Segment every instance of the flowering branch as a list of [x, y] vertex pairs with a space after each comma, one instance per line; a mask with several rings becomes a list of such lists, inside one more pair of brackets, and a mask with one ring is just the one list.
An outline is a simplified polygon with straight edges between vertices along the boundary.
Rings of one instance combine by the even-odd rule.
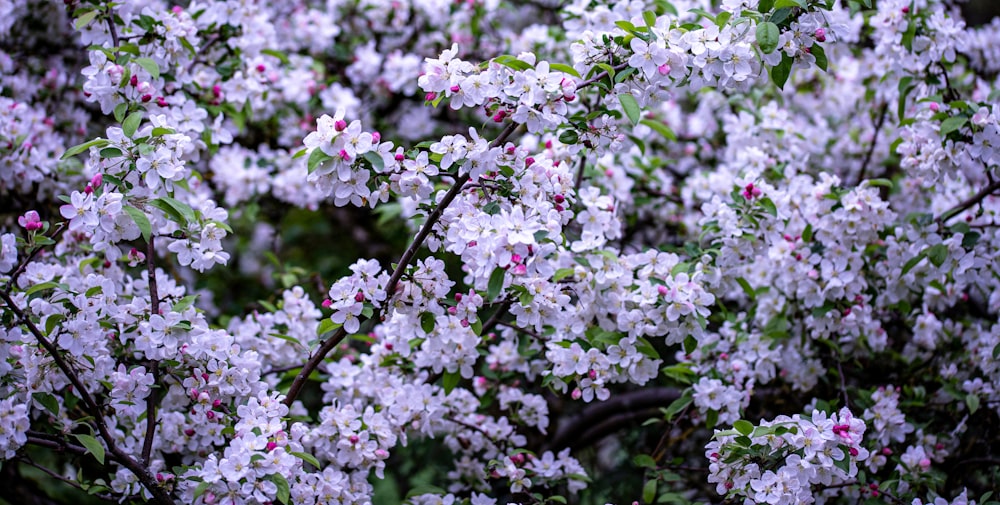
[[70, 365], [62, 357], [55, 345], [46, 338], [30, 319], [15, 303], [9, 294], [5, 292], [0, 292], [0, 297], [48, 353], [59, 368], [70, 381], [83, 401], [87, 412], [93, 417], [97, 430], [107, 446], [109, 452], [124, 466], [132, 472], [153, 496], [152, 502], [162, 505], [171, 505], [173, 501], [165, 489], [161, 487], [145, 467], [130, 456], [118, 446], [108, 428], [106, 421], [100, 408]]

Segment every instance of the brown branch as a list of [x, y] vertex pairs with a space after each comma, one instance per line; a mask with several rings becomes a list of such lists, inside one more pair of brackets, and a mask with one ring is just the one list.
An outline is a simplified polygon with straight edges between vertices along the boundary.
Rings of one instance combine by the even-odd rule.
[[503, 302], [500, 306], [483, 325], [481, 329], [481, 334], [486, 334], [491, 330], [499, 323], [501, 318], [506, 314], [514, 300], [508, 299]]
[[15, 304], [9, 293], [0, 292], [0, 297], [21, 322], [48, 353], [61, 371], [69, 380], [84, 403], [85, 409], [93, 418], [99, 435], [104, 441], [110, 454], [114, 456], [116, 460], [135, 475], [143, 486], [153, 495], [151, 502], [161, 505], [172, 505], [173, 501], [168, 492], [160, 486], [148, 469], [130, 456], [116, 444], [114, 437], [110, 432], [105, 418], [99, 406], [87, 390], [76, 372], [61, 355], [57, 347], [44, 336], [23, 310]]
[[[154, 377], [154, 384], [146, 398], [146, 429], [141, 454], [142, 460], [147, 466], [151, 463], [150, 459], [157, 423], [157, 409], [158, 399], [157, 390], [160, 380], [159, 362], [154, 360], [150, 362], [150, 367]], [[149, 280], [148, 285], [150, 293], [150, 302], [151, 316], [160, 314], [158, 291], [156, 279], [155, 254], [155, 237], [150, 235], [147, 245], [146, 261]]]
[[[661, 407], [665, 407], [680, 396], [680, 392], [675, 388], [661, 387], [660, 388], [635, 390], [615, 395], [606, 401], [589, 404], [578, 414], [559, 426], [547, 448], [557, 450], [567, 447], [578, 447], [596, 442], [594, 437], [607, 435], [628, 424], [638, 417], [645, 417], [658, 414]], [[614, 418], [614, 422], [601, 422], [610, 418]]]
[[1000, 189], [1000, 181], [995, 181], [987, 186], [971, 197], [945, 212], [934, 220], [942, 225], [947, 221], [964, 211], [979, 203], [994, 192]]
[[884, 103], [880, 109], [879, 115], [874, 127], [872, 140], [869, 146], [859, 172], [857, 182], [859, 184], [864, 180], [867, 169], [872, 159], [875, 148], [877, 144], [878, 136], [887, 116], [888, 108], [888, 103]]

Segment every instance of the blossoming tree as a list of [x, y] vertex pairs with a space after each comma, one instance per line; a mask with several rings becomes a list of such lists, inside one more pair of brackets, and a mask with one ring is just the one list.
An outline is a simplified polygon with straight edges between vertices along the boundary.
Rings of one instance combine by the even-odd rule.
[[[989, 502], [1000, 475], [1000, 233], [999, 25], [967, 29], [955, 2], [932, 0], [637, 0], [609, 1], [394, 0], [129, 2], [16, 0], [0, 3], [0, 470], [6, 499], [215, 504], [315, 504], [405, 500], [411, 503], [722, 502], [766, 503], [857, 502], [912, 504]], [[313, 264], [282, 263], [281, 245], [292, 233], [268, 207], [300, 210], [312, 222], [339, 213], [339, 232], [309, 239], [309, 248], [338, 257], [390, 226], [408, 235], [399, 248], [355, 257], [337, 273]], [[414, 481], [405, 457], [431, 457], [437, 469]], [[250, 309], [230, 307], [235, 290], [268, 293]], [[350, 219], [376, 224], [350, 231]]]

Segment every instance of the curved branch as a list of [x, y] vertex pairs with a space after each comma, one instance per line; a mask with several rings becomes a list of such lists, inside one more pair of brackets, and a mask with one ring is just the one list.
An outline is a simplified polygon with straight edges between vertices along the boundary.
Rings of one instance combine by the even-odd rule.
[[590, 444], [632, 422], [638, 418], [659, 414], [659, 408], [667, 406], [681, 396], [681, 392], [674, 388], [661, 387], [653, 389], [646, 389], [627, 392], [616, 395], [604, 402], [590, 404], [579, 413], [560, 426], [548, 446], [552, 451], [568, 447], [575, 448]]

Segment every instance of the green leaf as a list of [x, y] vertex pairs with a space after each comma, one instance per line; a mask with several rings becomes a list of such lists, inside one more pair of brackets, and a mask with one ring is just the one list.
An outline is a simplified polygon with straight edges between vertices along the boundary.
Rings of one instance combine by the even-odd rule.
[[101, 150], [99, 154], [103, 158], [114, 158], [121, 157], [123, 154], [121, 150], [115, 147], [108, 147]]
[[574, 129], [570, 128], [561, 133], [558, 138], [561, 143], [568, 145], [572, 145], [577, 143], [579, 139], [579, 133]]
[[267, 478], [276, 485], [277, 489], [276, 498], [278, 502], [285, 504], [289, 503], [290, 495], [290, 489], [289, 484], [285, 477], [280, 474], [270, 474]]
[[48, 393], [40, 392], [32, 393], [32, 398], [52, 414], [58, 417], [59, 413], [59, 405], [56, 397]]
[[122, 123], [123, 134], [130, 138], [134, 135], [142, 121], [144, 115], [143, 111], [137, 111], [128, 115]]
[[806, 226], [806, 227], [802, 234], [802, 238], [804, 242], [810, 242], [812, 241], [813, 233], [813, 229], [811, 223]]
[[764, 54], [769, 54], [773, 52], [778, 48], [780, 33], [779, 29], [775, 23], [769, 21], [760, 24], [757, 26], [756, 35], [756, 39], [761, 49]]
[[45, 331], [46, 335], [52, 335], [54, 330], [62, 321], [66, 319], [65, 315], [56, 313], [51, 315], [46, 318], [45, 327]]
[[653, 503], [655, 499], [656, 495], [658, 481], [655, 479], [651, 479], [645, 483], [643, 487], [643, 491], [642, 495], [644, 503], [649, 504]]
[[928, 259], [937, 267], [941, 267], [948, 257], [948, 248], [943, 244], [937, 244], [926, 249], [925, 252]]
[[683, 347], [686, 354], [692, 354], [697, 347], [697, 341], [691, 334], [685, 337], [683, 343]]
[[154, 127], [151, 132], [151, 136], [156, 137], [176, 133], [172, 128], [162, 127]]
[[871, 179], [867, 181], [869, 186], [873, 186], [884, 187], [891, 189], [894, 187], [893, 183], [891, 180], [883, 178], [879, 178], [877, 179]]
[[80, 434], [76, 434], [76, 438], [98, 462], [103, 465], [105, 457], [105, 450], [104, 448], [97, 439], [90, 435]]
[[25, 294], [30, 296], [35, 293], [45, 290], [54, 288], [59, 287], [59, 283], [52, 281], [48, 281], [46, 282], [40, 283], [32, 286], [26, 290], [25, 289]]
[[771, 69], [771, 78], [775, 85], [782, 90], [790, 75], [792, 66], [794, 59], [786, 54], [782, 53], [782, 61], [777, 65]]
[[954, 116], [944, 120], [941, 125], [940, 130], [941, 137], [946, 137], [950, 133], [958, 130], [968, 122], [968, 118], [964, 116]]
[[707, 411], [705, 423], [706, 423], [706, 428], [711, 430], [717, 425], [718, 421], [718, 416], [719, 414], [717, 410], [712, 409]]
[[60, 159], [66, 159], [89, 150], [92, 147], [103, 147], [109, 144], [109, 140], [101, 138], [97, 138], [87, 142], [74, 146], [66, 150]]
[[533, 65], [509, 55], [503, 55], [492, 59], [493, 62], [503, 65], [518, 71], [524, 71], [533, 68]]
[[742, 277], [737, 277], [736, 281], [747, 295], [751, 301], [755, 300], [756, 296], [756, 292], [755, 291], [746, 279]]
[[334, 158], [328, 155], [319, 148], [317, 146], [310, 154], [307, 163], [308, 173], [314, 172], [318, 166]]
[[100, 11], [95, 9], [87, 12], [83, 14], [75, 20], [74, 26], [78, 31], [95, 19], [100, 13]]
[[503, 287], [505, 274], [505, 270], [499, 267], [496, 267], [491, 274], [488, 282], [486, 302], [491, 302], [497, 298]]
[[645, 468], [656, 469], [656, 463], [654, 459], [650, 456], [646, 454], [639, 454], [634, 457], [632, 461], [635, 466], [639, 468]]
[[128, 109], [128, 103], [121, 103], [114, 107], [113, 114], [116, 122], [121, 123], [123, 120]]
[[264, 49], [260, 51], [263, 54], [271, 56], [277, 58], [282, 64], [287, 65], [291, 62], [285, 53], [277, 50], [269, 49]]
[[656, 120], [646, 118], [639, 121], [639, 123], [647, 126], [669, 140], [676, 141], [677, 139], [675, 132], [665, 124]]
[[199, 295], [195, 294], [196, 295], [188, 295], [184, 297], [179, 300], [171, 307], [171, 311], [179, 313], [183, 312], [193, 305]]
[[195, 489], [193, 499], [195, 501], [206, 492], [211, 485], [211, 483], [206, 481], [201, 481]]
[[733, 426], [736, 431], [743, 435], [748, 436], [752, 433], [754, 429], [754, 425], [748, 421], [742, 419], [735, 422]]
[[688, 11], [689, 12], [705, 18], [709, 20], [714, 24], [716, 20], [715, 16], [709, 12], [703, 9], [695, 8]]
[[133, 220], [139, 228], [143, 238], [148, 243], [151, 236], [151, 225], [149, 219], [143, 211], [129, 205], [127, 205], [122, 208]]
[[663, 411], [666, 420], [670, 421], [679, 413], [689, 406], [693, 402], [692, 388], [687, 388], [683, 395], [675, 400]]
[[446, 372], [442, 377], [442, 387], [444, 391], [446, 396], [457, 386], [461, 378], [461, 377], [458, 371], [453, 372]]
[[845, 474], [849, 473], [850, 465], [849, 448], [841, 443], [840, 448], [844, 454], [844, 458], [840, 460], [834, 460], [834, 465], [838, 468], [842, 470]]
[[651, 11], [644, 11], [642, 14], [646, 27], [651, 27], [655, 26], [656, 20], [656, 16], [655, 12]]
[[619, 102], [621, 103], [623, 110], [633, 125], [637, 125], [641, 117], [641, 110], [635, 98], [632, 94], [625, 92], [618, 94]]
[[170, 219], [183, 225], [197, 222], [197, 218], [194, 211], [189, 205], [185, 203], [170, 197], [160, 197], [149, 202], [150, 205], [163, 211]]
[[135, 58], [133, 61], [148, 72], [153, 79], [158, 79], [160, 76], [160, 69], [158, 64], [153, 59], [146, 57], [141, 57], [139, 58]]
[[582, 78], [578, 71], [571, 66], [565, 64], [559, 63], [550, 63], [549, 66], [551, 71], [562, 72], [568, 74], [577, 78]]
[[926, 256], [926, 250], [922, 251], [916, 256], [907, 261], [903, 266], [901, 274], [905, 275], [924, 259]]
[[803, 8], [807, 7], [805, 0], [776, 0], [774, 4], [774, 8], [796, 7]]
[[772, 10], [774, 5], [774, 0], [760, 0], [757, 7], [757, 11], [760, 13], [766, 13]]
[[969, 410], [969, 414], [974, 414], [979, 409], [980, 403], [980, 399], [978, 395], [973, 393], [968, 393], [965, 398], [965, 402]]
[[421, 328], [424, 332], [428, 334], [432, 332], [435, 328], [436, 324], [436, 317], [433, 313], [429, 312], [424, 312], [420, 314], [420, 322]]
[[816, 43], [810, 47], [811, 54], [815, 57], [817, 67], [824, 71], [828, 71], [828, 60], [824, 50], [820, 44]]
[[771, 199], [767, 197], [764, 197], [759, 200], [760, 205], [764, 208], [765, 212], [773, 216], [777, 217], [777, 210], [775, 205]]
[[575, 268], [559, 268], [555, 273], [553, 277], [553, 282], [558, 282], [561, 280], [574, 276], [575, 272]]

